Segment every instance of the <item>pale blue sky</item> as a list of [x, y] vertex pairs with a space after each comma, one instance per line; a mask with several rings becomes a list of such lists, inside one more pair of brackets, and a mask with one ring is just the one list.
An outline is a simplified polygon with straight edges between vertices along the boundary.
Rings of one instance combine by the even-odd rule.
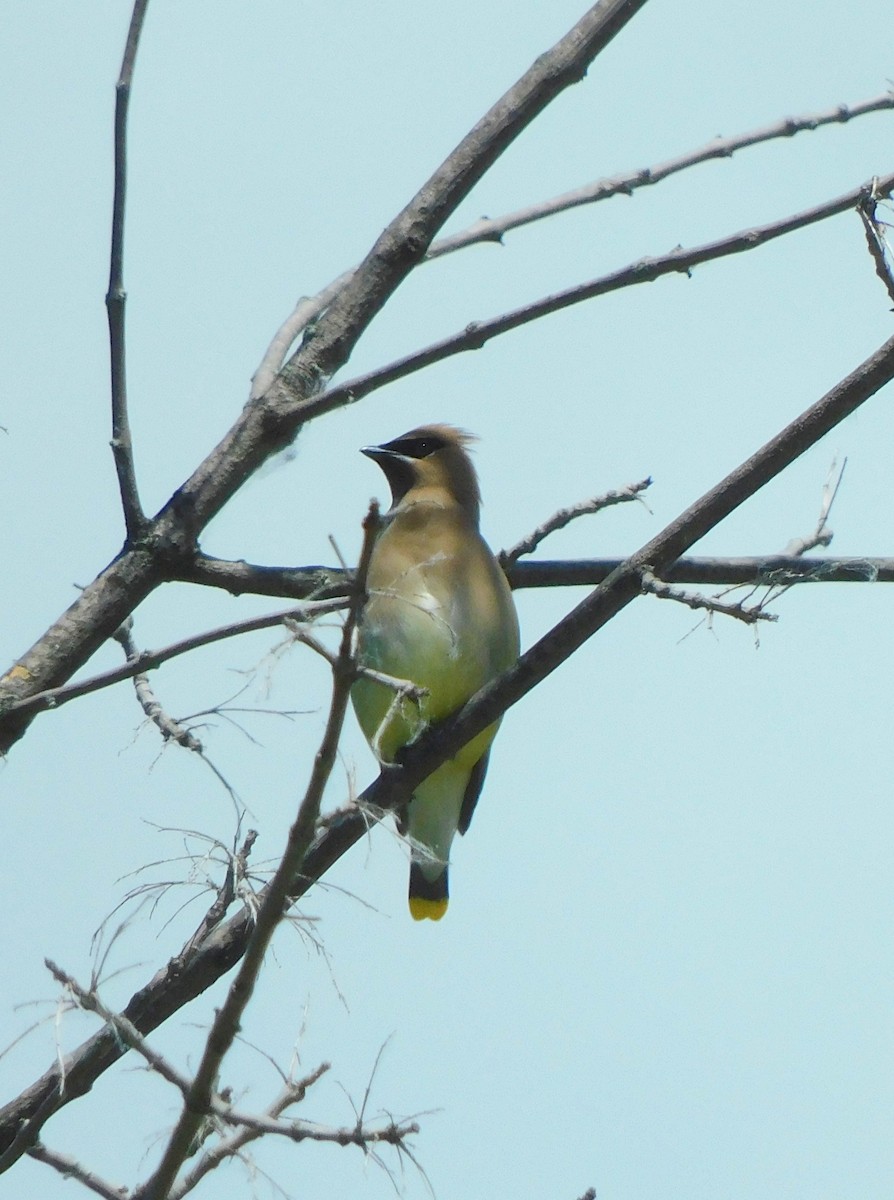
[[[601, 1200], [889, 1200], [894, 1176], [894, 946], [890, 589], [829, 584], [789, 593], [761, 637], [725, 622], [696, 630], [687, 610], [644, 598], [507, 716], [471, 833], [456, 847], [450, 915], [438, 925], [414, 925], [405, 910], [405, 849], [384, 829], [346, 857], [303, 906], [329, 959], [287, 930], [280, 933], [244, 1025], [246, 1039], [284, 1064], [334, 1064], [300, 1115], [349, 1125], [386, 1038], [368, 1110], [424, 1115], [414, 1149], [439, 1199], [574, 1200], [594, 1185]], [[583, 2], [311, 4], [288, 0], [202, 5], [151, 0], [133, 98], [127, 264], [130, 388], [138, 474], [147, 508], [158, 507], [235, 419], [267, 340], [294, 302], [351, 265], [486, 107], [584, 11]], [[404, 381], [306, 430], [294, 459], [249, 484], [204, 536], [209, 552], [266, 563], [333, 562], [330, 533], [351, 559], [369, 495], [387, 496], [383, 479], [356, 450], [432, 418], [476, 431], [485, 531], [494, 548], [512, 543], [557, 507], [652, 474], [649, 508], [624, 507], [556, 535], [543, 554], [582, 556], [632, 551], [864, 358], [891, 333], [890, 303], [874, 275], [857, 216], [848, 214], [760, 250], [580, 306]], [[113, 90], [130, 9], [127, 3], [5, 5], [2, 93], [2, 468], [8, 515], [3, 532], [2, 659], [22, 653], [118, 549], [123, 535], [110, 452], [105, 327]], [[880, 94], [892, 76], [890, 2], [652, 0], [591, 69], [494, 167], [449, 228], [778, 119]], [[127, 871], [184, 853], [183, 838], [156, 825], [232, 838], [233, 805], [202, 762], [158, 743], [126, 685], [40, 718], [1, 771], [6, 815], [0, 1045], [55, 1008], [45, 954], [88, 982], [91, 933], [128, 890]], [[792, 213], [894, 169], [892, 113], [756, 149], [426, 267], [407, 283], [362, 341], [346, 375], [377, 365], [479, 319], [634, 260]], [[174, 663], [154, 677], [162, 700], [178, 716], [207, 708], [249, 682], [242, 704], [304, 710], [295, 720], [244, 717], [255, 744], [223, 722], [199, 732], [259, 828], [256, 863], [276, 857], [303, 786], [326, 708], [325, 671], [304, 650], [271, 659], [278, 637], [266, 633]], [[702, 553], [773, 553], [812, 527], [832, 459], [849, 458], [832, 521], [838, 554], [892, 554], [890, 387], [704, 541]], [[147, 1176], [179, 1106], [172, 1090], [128, 1061], [46, 1127], [45, 1141], [127, 1186]], [[391, 1181], [355, 1151], [268, 1144], [256, 1161], [293, 1196], [389, 1197]], [[105, 1000], [122, 1005], [199, 920], [178, 891], [134, 921], [111, 954]], [[179, 588], [158, 593], [137, 612], [135, 636], [146, 647], [279, 605]], [[0, 1061], [1, 1104], [96, 1026], [69, 1014], [41, 1026]], [[182, 1068], [192, 1068], [218, 990], [191, 1006], [152, 1040]], [[273, 1070], [253, 1049], [236, 1048], [222, 1082], [250, 1087], [241, 1104], [262, 1107], [279, 1088]], [[0, 1179], [0, 1196], [55, 1200], [78, 1190], [35, 1162]], [[333, 804], [374, 777], [374, 762], [352, 723], [329, 795]], [[518, 595], [526, 645], [577, 601], [577, 592]], [[196, 1195], [253, 1194], [236, 1165]], [[408, 1198], [428, 1195], [412, 1164], [397, 1182]], [[90, 670], [119, 661], [113, 645], [99, 652]], [[180, 861], [158, 868], [158, 879], [187, 875]]]

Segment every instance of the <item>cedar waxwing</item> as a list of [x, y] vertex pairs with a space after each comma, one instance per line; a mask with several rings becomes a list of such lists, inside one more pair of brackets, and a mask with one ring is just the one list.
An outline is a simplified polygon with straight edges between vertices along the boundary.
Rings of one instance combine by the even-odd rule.
[[[419, 702], [397, 697], [393, 688], [364, 677], [353, 685], [352, 700], [363, 732], [380, 761], [392, 761], [399, 749], [416, 739], [426, 727], [457, 711], [476, 691], [514, 663], [519, 653], [518, 621], [506, 577], [478, 531], [480, 495], [475, 471], [466, 448], [471, 436], [448, 425], [427, 425], [380, 446], [364, 447], [362, 452], [380, 465], [392, 490], [392, 504], [372, 552], [367, 586], [368, 597], [359, 628], [359, 664], [422, 687], [428, 692]], [[489, 749], [499, 723], [495, 722], [420, 784], [400, 821], [400, 830], [410, 836], [409, 908], [414, 919], [441, 919], [448, 906], [448, 860], [454, 833], [467, 831], [486, 773]]]

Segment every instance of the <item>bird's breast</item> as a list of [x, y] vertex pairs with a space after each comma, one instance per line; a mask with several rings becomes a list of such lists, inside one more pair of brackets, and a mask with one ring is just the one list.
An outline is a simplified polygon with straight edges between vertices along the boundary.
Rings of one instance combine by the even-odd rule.
[[426, 725], [441, 720], [462, 706], [474, 693], [513, 662], [518, 653], [518, 629], [513, 603], [504, 576], [477, 532], [460, 547], [421, 545], [405, 538], [389, 546], [389, 529], [374, 553], [368, 584], [369, 596], [360, 628], [359, 653], [361, 664], [427, 690], [419, 707], [394, 703], [394, 691], [369, 679], [357, 681], [353, 693], [355, 708], [366, 736], [379, 746], [383, 758], [391, 757], [394, 749], [414, 738]]

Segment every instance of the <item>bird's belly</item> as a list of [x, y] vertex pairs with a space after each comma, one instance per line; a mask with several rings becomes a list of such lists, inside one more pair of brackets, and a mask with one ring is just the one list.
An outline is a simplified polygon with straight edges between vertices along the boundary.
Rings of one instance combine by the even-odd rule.
[[[362, 665], [425, 689], [427, 694], [419, 701], [399, 697], [394, 689], [369, 679], [359, 679], [351, 692], [360, 725], [382, 759], [390, 760], [399, 748], [418, 737], [424, 728], [457, 710], [496, 673], [490, 665], [490, 657], [482, 643], [483, 634], [474, 622], [463, 620], [455, 602], [450, 606], [430, 591], [420, 588], [413, 593], [412, 600], [388, 595], [374, 596], [367, 605], [359, 640], [359, 660]], [[478, 737], [473, 744], [479, 758], [493, 737], [494, 727], [480, 746]]]

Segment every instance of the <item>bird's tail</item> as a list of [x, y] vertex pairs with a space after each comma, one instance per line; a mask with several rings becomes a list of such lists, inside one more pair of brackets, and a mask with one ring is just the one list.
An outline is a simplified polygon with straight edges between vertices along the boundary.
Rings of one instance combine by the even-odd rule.
[[416, 862], [411, 862], [410, 869], [408, 902], [411, 915], [415, 920], [440, 920], [448, 910], [448, 871], [446, 867], [433, 879], [428, 878], [423, 872], [421, 865]]

